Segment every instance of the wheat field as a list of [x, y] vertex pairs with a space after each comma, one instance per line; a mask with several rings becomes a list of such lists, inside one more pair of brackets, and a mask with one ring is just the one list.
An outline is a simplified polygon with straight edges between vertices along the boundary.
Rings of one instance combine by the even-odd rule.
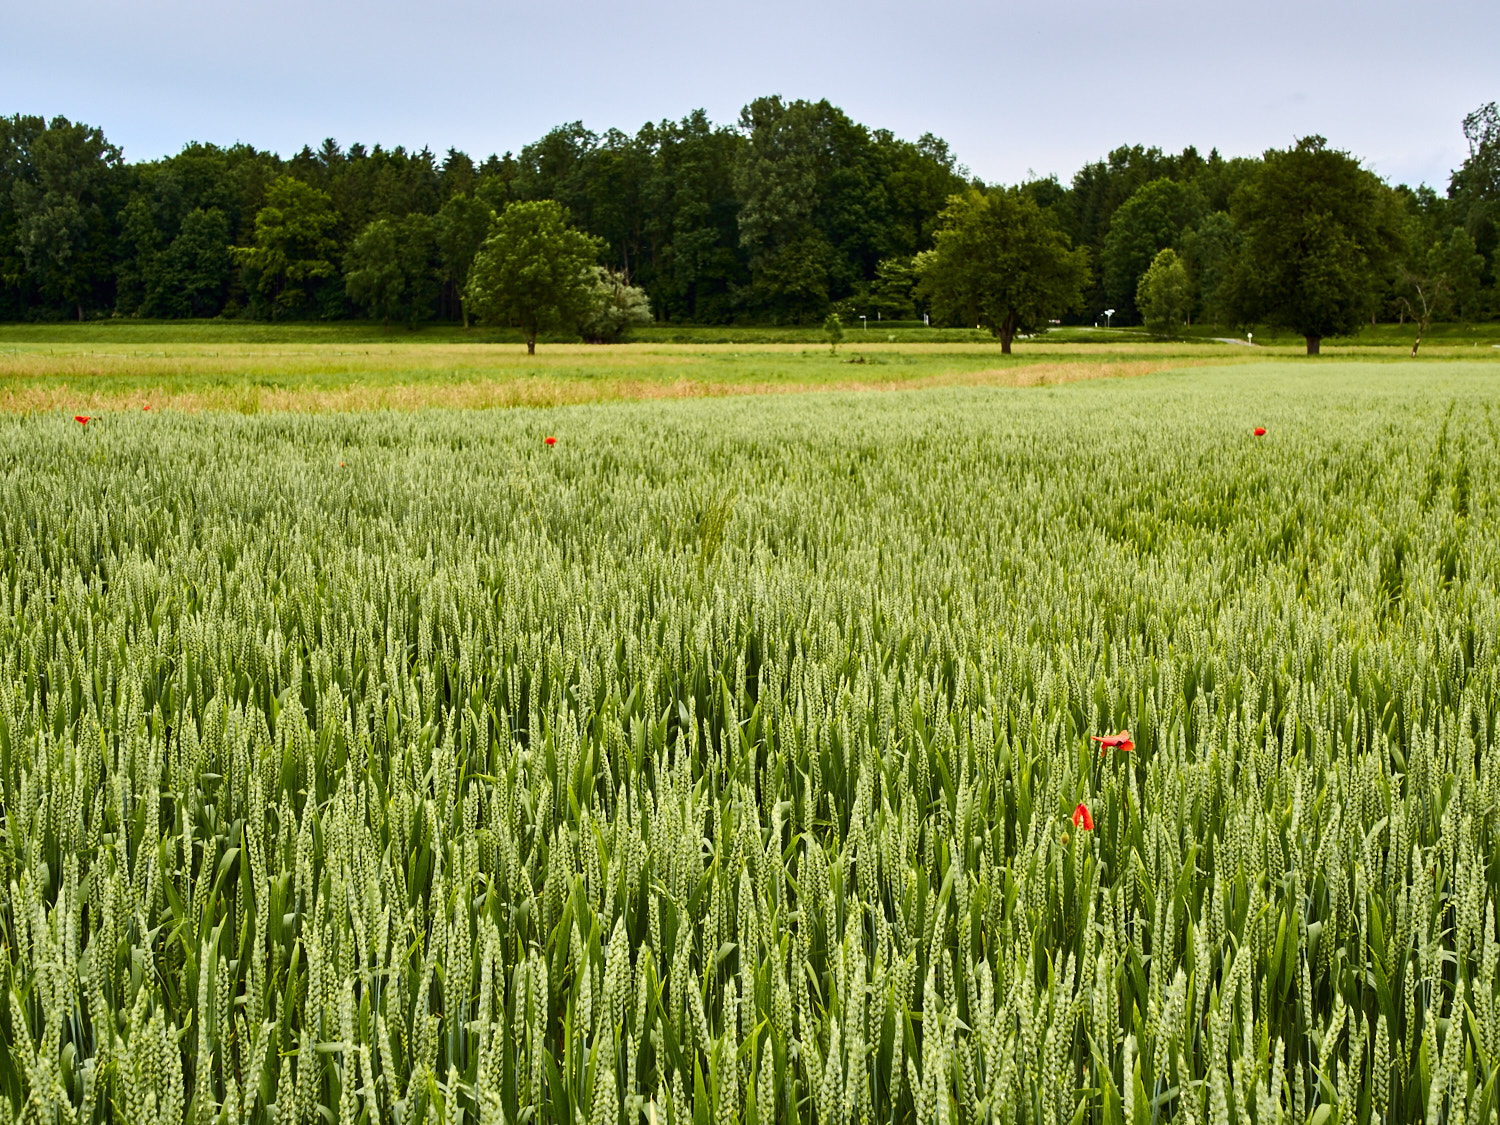
[[939, 387], [887, 395], [805, 394], [498, 411], [315, 413], [113, 409], [83, 424], [58, 411], [0, 415], [0, 1108], [25, 1122], [576, 1125], [759, 1123], [1488, 1123], [1496, 1118], [1500, 753], [1500, 451], [1496, 365], [1270, 364], [1031, 388]]

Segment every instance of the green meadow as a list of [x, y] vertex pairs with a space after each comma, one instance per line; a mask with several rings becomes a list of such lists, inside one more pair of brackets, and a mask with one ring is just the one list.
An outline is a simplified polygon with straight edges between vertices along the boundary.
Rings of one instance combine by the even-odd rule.
[[[1258, 333], [1254, 347], [1215, 338], [1228, 330], [1208, 328], [1171, 340], [1154, 340], [1139, 329], [1060, 328], [1020, 341], [1008, 356], [988, 332], [902, 327], [885, 331], [850, 329], [835, 351], [814, 328], [642, 329], [626, 345], [594, 346], [564, 339], [543, 342], [535, 356], [527, 356], [518, 331], [429, 326], [415, 331], [362, 323], [277, 325], [235, 322], [117, 322], [0, 326], [0, 412], [108, 413], [142, 408], [254, 412], [553, 406], [597, 402], [816, 391], [917, 389], [944, 386], [1028, 387], [1232, 364], [1283, 362], [1302, 356], [1302, 338]], [[1409, 359], [1413, 330], [1393, 325], [1327, 344], [1319, 364], [1355, 359], [1429, 370]], [[1487, 337], [1462, 326], [1439, 326], [1421, 347], [1422, 360], [1500, 361], [1500, 330]]]

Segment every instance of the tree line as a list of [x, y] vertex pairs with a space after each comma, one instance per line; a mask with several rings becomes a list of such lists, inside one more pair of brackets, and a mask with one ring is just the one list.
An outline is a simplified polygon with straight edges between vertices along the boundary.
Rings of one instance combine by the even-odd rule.
[[[715, 124], [701, 111], [626, 133], [565, 124], [516, 153], [485, 158], [326, 142], [286, 158], [245, 145], [192, 144], [164, 159], [129, 164], [98, 128], [60, 118], [0, 117], [0, 321], [123, 316], [467, 321], [476, 289], [469, 276], [502, 215], [517, 204], [555, 201], [568, 228], [586, 236], [596, 265], [594, 313], [612, 300], [620, 319], [691, 323], [821, 323], [830, 315], [987, 324], [1003, 338], [1052, 318], [1172, 327], [1195, 320], [1233, 325], [1298, 320], [1288, 303], [1321, 306], [1319, 326], [1347, 327], [1374, 318], [1479, 320], [1500, 313], [1495, 263], [1500, 212], [1500, 113], [1491, 102], [1462, 122], [1470, 152], [1444, 191], [1389, 185], [1317, 137], [1249, 159], [1125, 146], [1080, 169], [1067, 184], [1051, 177], [1004, 188], [970, 177], [943, 140], [929, 134], [913, 142], [858, 124], [832, 104], [767, 97], [746, 105], [734, 125]], [[952, 268], [961, 246], [991, 265], [985, 296]], [[1018, 306], [1001, 309], [998, 282], [1031, 287]], [[484, 316], [514, 323], [516, 311], [489, 292]], [[1024, 247], [1006, 231], [1029, 231]], [[1287, 272], [1303, 258], [1317, 267]]]

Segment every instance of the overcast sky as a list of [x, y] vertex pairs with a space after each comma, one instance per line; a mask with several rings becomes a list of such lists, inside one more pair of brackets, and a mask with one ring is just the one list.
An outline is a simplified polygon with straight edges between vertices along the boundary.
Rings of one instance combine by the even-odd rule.
[[580, 119], [593, 130], [625, 129], [703, 107], [715, 121], [734, 122], [741, 106], [762, 93], [833, 101], [859, 122], [913, 138], [928, 130], [947, 139], [962, 162], [986, 180], [1013, 183], [1033, 172], [1068, 179], [1080, 165], [1126, 143], [1251, 155], [1318, 132], [1394, 182], [1445, 184], [1466, 151], [1460, 125], [1465, 113], [1500, 96], [1500, 0], [1269, 0], [1253, 5], [1206, 0], [1097, 0], [834, 4], [818, 0], [774, 0], [732, 5], [677, 0], [551, 3], [507, 0], [258, 0], [74, 0], [62, 7], [30, 0], [0, 0], [0, 113], [60, 114], [97, 125], [135, 161], [175, 152], [187, 141], [245, 142], [286, 155], [325, 138], [485, 154], [518, 149], [559, 123]]

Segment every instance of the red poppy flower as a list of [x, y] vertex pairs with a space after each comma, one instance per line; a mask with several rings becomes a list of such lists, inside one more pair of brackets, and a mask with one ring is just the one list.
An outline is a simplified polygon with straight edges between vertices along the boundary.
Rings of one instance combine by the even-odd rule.
[[1127, 752], [1133, 751], [1135, 745], [1128, 730], [1123, 730], [1115, 734], [1100, 736], [1091, 736], [1093, 740], [1101, 744], [1101, 757], [1105, 750], [1112, 748]]
[[1072, 817], [1072, 822], [1075, 828], [1082, 826], [1083, 830], [1091, 831], [1095, 828], [1089, 811], [1085, 804], [1079, 802], [1074, 811]]
[[555, 436], [547, 436], [544, 440], [546, 445], [552, 446], [556, 444], [557, 440]]
[[150, 410], [150, 406], [149, 404], [145, 404], [144, 406], [143, 404], [143, 411], [148, 411]]
[[1254, 436], [1259, 437], [1264, 437], [1267, 431], [1264, 427], [1258, 427], [1254, 429]]
[[74, 420], [82, 425], [86, 425], [91, 420], [91, 416], [85, 415], [75, 415]]

